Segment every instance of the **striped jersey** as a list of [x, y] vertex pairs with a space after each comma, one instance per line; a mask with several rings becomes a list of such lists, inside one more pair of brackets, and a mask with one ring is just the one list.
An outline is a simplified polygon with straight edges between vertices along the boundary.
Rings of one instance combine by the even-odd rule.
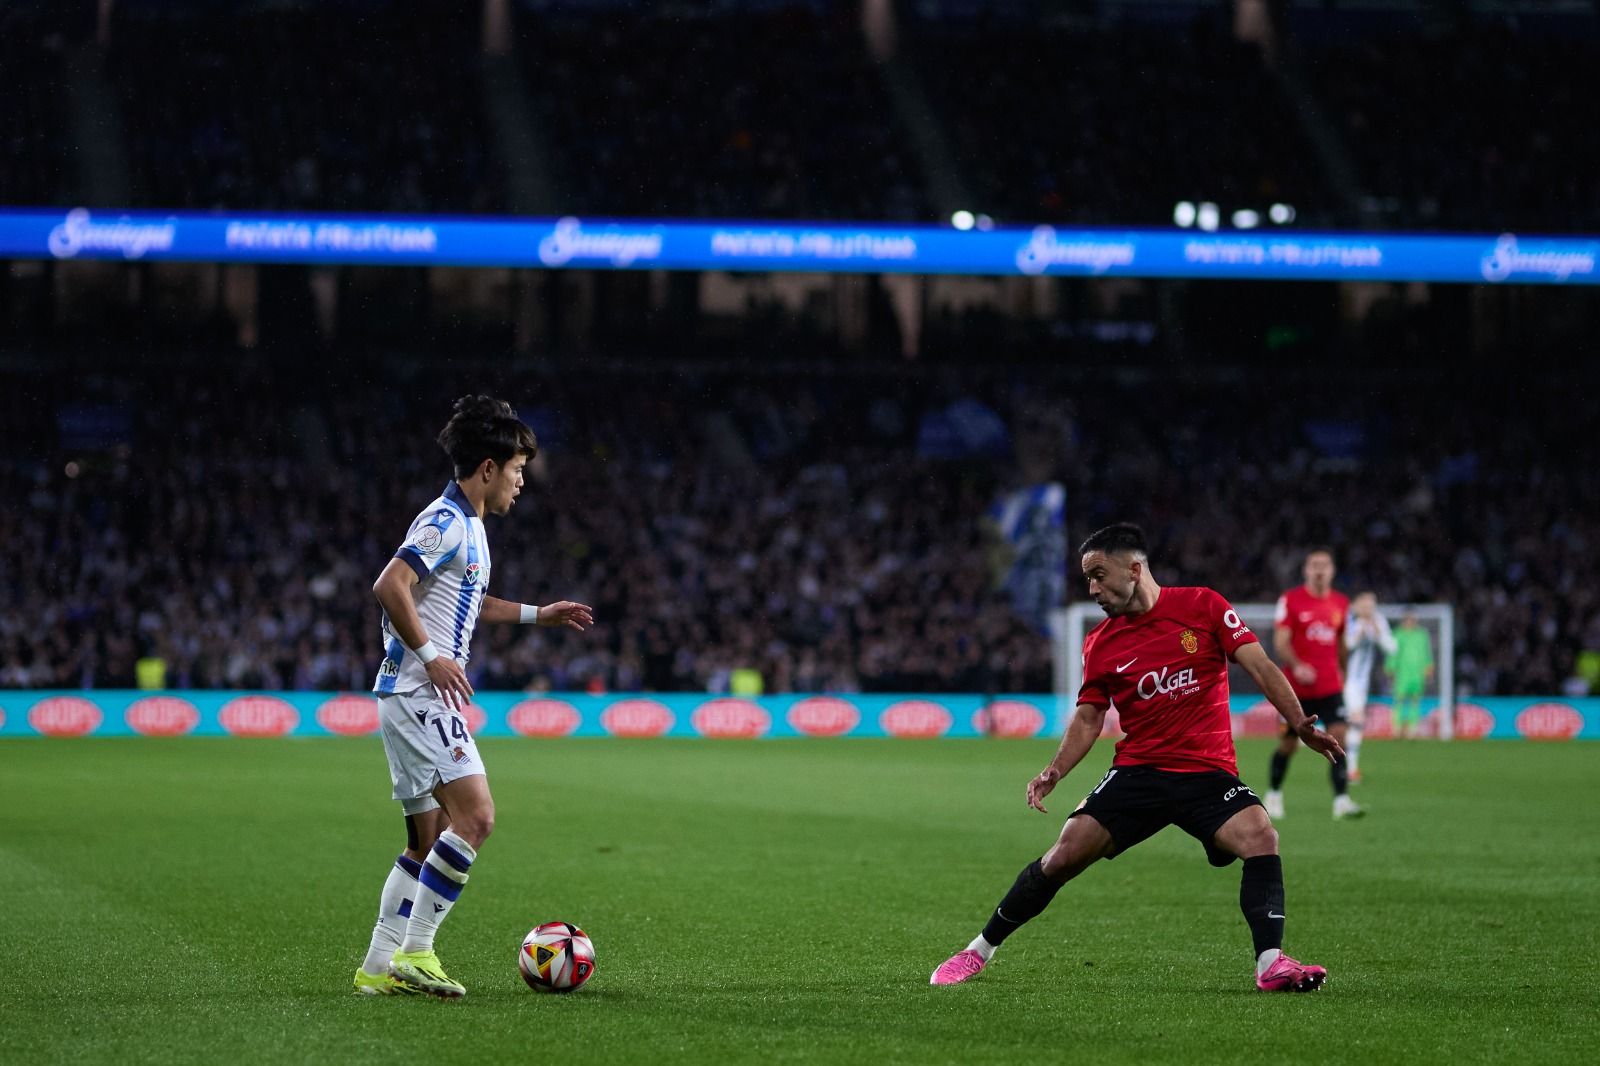
[[1345, 641], [1348, 653], [1346, 691], [1359, 684], [1358, 691], [1365, 692], [1369, 683], [1380, 652], [1386, 656], [1392, 656], [1397, 646], [1388, 622], [1383, 615], [1375, 613], [1371, 620], [1359, 619], [1352, 614], [1348, 620]]
[[[490, 580], [490, 556], [483, 522], [457, 484], [453, 482], [413, 520], [405, 540], [394, 556], [409, 565], [419, 578], [411, 593], [426, 634], [441, 656], [449, 656], [464, 666], [470, 657], [470, 641]], [[381, 624], [384, 655], [373, 689], [377, 693], [409, 692], [430, 684], [424, 666], [398, 636], [386, 611]]]

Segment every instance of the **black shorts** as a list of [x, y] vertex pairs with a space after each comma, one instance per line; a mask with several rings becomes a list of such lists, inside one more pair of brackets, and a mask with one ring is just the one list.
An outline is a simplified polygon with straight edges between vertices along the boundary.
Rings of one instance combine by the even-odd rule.
[[[1334, 725], [1346, 723], [1344, 700], [1342, 693], [1327, 696], [1301, 700], [1302, 709], [1307, 716], [1317, 715], [1317, 728], [1325, 730], [1331, 729]], [[1280, 724], [1280, 735], [1286, 737], [1293, 735], [1286, 722]]]
[[1111, 859], [1172, 824], [1202, 842], [1211, 865], [1225, 867], [1238, 857], [1214, 846], [1213, 835], [1238, 812], [1262, 804], [1254, 792], [1237, 777], [1223, 771], [1177, 772], [1142, 766], [1113, 767], [1070, 817], [1085, 814], [1093, 817], [1111, 836], [1114, 849]]

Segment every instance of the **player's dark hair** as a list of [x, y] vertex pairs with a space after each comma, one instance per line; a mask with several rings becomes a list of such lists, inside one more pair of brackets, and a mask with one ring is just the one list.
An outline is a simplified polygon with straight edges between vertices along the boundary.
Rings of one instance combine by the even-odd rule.
[[532, 429], [519, 419], [510, 404], [486, 395], [464, 395], [455, 402], [453, 415], [438, 436], [437, 441], [452, 461], [457, 479], [468, 476], [487, 459], [503, 465], [519, 454], [532, 458], [537, 454], [537, 441]]
[[1078, 555], [1082, 556], [1096, 551], [1108, 554], [1127, 553], [1147, 556], [1146, 540], [1141, 527], [1131, 523], [1116, 523], [1094, 532], [1080, 544]]
[[1313, 555], [1318, 554], [1324, 554], [1328, 556], [1331, 561], [1335, 561], [1336, 557], [1334, 551], [1330, 546], [1318, 544], [1308, 549], [1305, 558], [1308, 559]]

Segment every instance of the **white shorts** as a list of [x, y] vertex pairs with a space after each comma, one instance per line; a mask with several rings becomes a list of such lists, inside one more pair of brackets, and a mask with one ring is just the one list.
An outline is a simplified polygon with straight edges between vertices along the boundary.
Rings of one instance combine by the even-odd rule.
[[1343, 699], [1346, 719], [1351, 724], [1359, 727], [1364, 724], [1364, 714], [1369, 697], [1369, 685], [1355, 680], [1348, 680], [1344, 688]]
[[407, 816], [439, 808], [432, 794], [441, 785], [466, 776], [486, 773], [475, 744], [460, 713], [450, 710], [430, 686], [409, 693], [379, 695], [381, 735], [393, 783], [393, 798], [401, 802]]

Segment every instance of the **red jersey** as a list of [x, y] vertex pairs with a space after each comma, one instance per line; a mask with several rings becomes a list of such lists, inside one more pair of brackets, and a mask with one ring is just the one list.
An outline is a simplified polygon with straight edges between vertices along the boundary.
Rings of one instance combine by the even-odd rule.
[[1349, 601], [1344, 595], [1331, 589], [1322, 597], [1315, 596], [1302, 585], [1286, 591], [1276, 603], [1275, 625], [1288, 627], [1291, 637], [1291, 646], [1295, 658], [1313, 668], [1317, 674], [1310, 684], [1302, 683], [1291, 669], [1285, 671], [1297, 697], [1303, 700], [1320, 698], [1342, 694], [1344, 680], [1338, 657], [1345, 633]]
[[1084, 643], [1084, 679], [1077, 702], [1103, 708], [1115, 704], [1126, 736], [1117, 744], [1113, 766], [1143, 765], [1170, 771], [1196, 772], [1222, 770], [1237, 776], [1229, 704], [1228, 663], [1238, 648], [1258, 640], [1220, 593], [1205, 587], [1169, 587], [1161, 589], [1153, 607], [1142, 615], [1110, 617], [1090, 632]]

